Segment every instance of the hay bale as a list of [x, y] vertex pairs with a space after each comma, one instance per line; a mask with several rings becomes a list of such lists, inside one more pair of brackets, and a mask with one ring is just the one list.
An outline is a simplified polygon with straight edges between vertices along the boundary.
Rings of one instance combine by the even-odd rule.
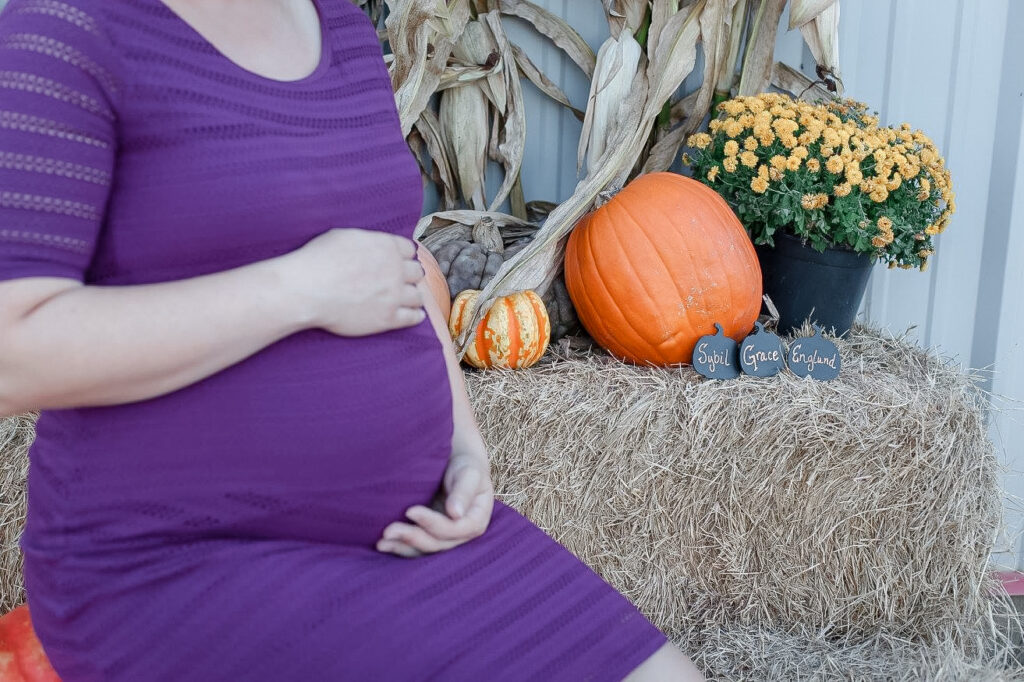
[[6, 613], [25, 601], [22, 573], [23, 559], [19, 543], [26, 516], [26, 483], [28, 467], [28, 449], [35, 436], [35, 423], [38, 413], [0, 418], [0, 614]]
[[[1020, 634], [1020, 621], [1009, 616], [1009, 601], [990, 597], [986, 563], [999, 521], [1000, 493], [997, 464], [984, 424], [985, 399], [967, 374], [932, 353], [859, 327], [848, 339], [839, 342], [845, 368], [839, 381], [822, 385], [786, 374], [763, 380], [705, 381], [688, 368], [646, 369], [625, 365], [576, 338], [565, 338], [537, 365], [527, 370], [466, 370], [467, 385], [491, 455], [497, 496], [524, 513], [624, 593], [717, 680], [820, 680], [1021, 679], [1008, 653], [1010, 637]], [[27, 455], [37, 414], [0, 419], [0, 614], [25, 601], [18, 544], [25, 518]]]
[[840, 346], [844, 371], [834, 383], [803, 380], [788, 372], [768, 379], [704, 380], [689, 367], [643, 368], [620, 363], [600, 349], [563, 340], [539, 364], [525, 371], [466, 370], [466, 381], [479, 424], [489, 446], [497, 497], [521, 511], [625, 594], [675, 641], [704, 659], [715, 654], [709, 633], [750, 629], [774, 639], [800, 628], [827, 633], [837, 652], [853, 642], [904, 641], [919, 647], [949, 647], [966, 657], [981, 655], [997, 604], [987, 593], [995, 585], [986, 567], [1002, 514], [999, 466], [985, 430], [985, 397], [971, 377], [938, 355], [858, 326]]

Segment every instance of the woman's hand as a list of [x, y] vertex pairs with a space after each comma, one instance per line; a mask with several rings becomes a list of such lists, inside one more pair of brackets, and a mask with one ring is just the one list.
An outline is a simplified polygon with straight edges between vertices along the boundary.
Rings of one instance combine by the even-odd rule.
[[344, 336], [362, 336], [419, 324], [427, 316], [419, 283], [424, 277], [423, 267], [415, 260], [416, 244], [413, 240], [385, 232], [355, 228], [332, 228], [316, 236], [297, 249], [278, 258], [283, 270], [288, 288], [296, 292], [311, 321], [311, 325]]
[[445, 498], [437, 496], [431, 506], [415, 505], [406, 510], [406, 516], [414, 523], [394, 522], [386, 527], [377, 545], [378, 550], [409, 557], [446, 550], [466, 542], [482, 534], [489, 525], [494, 501], [494, 492], [487, 458], [474, 454], [452, 454], [444, 476]]

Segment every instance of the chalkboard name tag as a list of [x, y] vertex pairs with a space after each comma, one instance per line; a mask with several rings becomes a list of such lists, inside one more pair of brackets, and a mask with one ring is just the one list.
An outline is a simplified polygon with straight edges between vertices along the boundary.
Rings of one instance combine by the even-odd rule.
[[724, 335], [723, 328], [719, 323], [715, 323], [716, 334], [703, 336], [698, 340], [693, 353], [692, 364], [695, 370], [703, 376], [713, 379], [730, 379], [738, 377], [741, 371], [739, 362], [738, 345], [733, 339]]
[[809, 376], [813, 379], [825, 381], [835, 379], [839, 375], [841, 364], [840, 354], [835, 344], [822, 336], [820, 327], [815, 326], [815, 332], [813, 336], [795, 339], [791, 342], [787, 360], [790, 370], [797, 375], [803, 377]]
[[755, 330], [740, 343], [740, 353], [739, 358], [742, 371], [749, 375], [757, 377], [769, 377], [778, 374], [785, 366], [785, 351], [782, 341], [777, 335], [765, 331], [763, 325], [759, 322], [755, 322]]

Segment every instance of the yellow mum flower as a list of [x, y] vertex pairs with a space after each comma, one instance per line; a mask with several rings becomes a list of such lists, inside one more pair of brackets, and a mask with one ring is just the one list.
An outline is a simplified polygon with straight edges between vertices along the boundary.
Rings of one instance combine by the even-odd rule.
[[927, 258], [935, 253], [933, 250], [923, 249], [916, 253], [921, 258]]
[[796, 137], [792, 135], [786, 135], [779, 138], [783, 145], [788, 149], [792, 149], [798, 146], [798, 141]]
[[742, 134], [744, 130], [744, 126], [737, 121], [726, 119], [724, 127], [727, 137], [734, 138]]
[[770, 130], [763, 135], [759, 135], [758, 138], [760, 145], [764, 146], [768, 146], [772, 144], [776, 139], [774, 134]]
[[815, 173], [819, 172], [820, 168], [820, 161], [816, 158], [811, 158], [806, 161], [806, 165], [809, 171]]
[[853, 163], [846, 166], [845, 173], [846, 180], [852, 184], [857, 184], [861, 182], [863, 178], [862, 172], [857, 164]]
[[844, 165], [842, 159], [837, 156], [832, 156], [826, 160], [826, 168], [830, 173], [838, 174], [843, 171]]
[[767, 181], [769, 177], [769, 172], [768, 167], [764, 164], [760, 164], [757, 170], [758, 177], [760, 177]]
[[756, 138], [752, 136], [747, 136], [744, 141], [744, 149], [748, 151], [755, 151], [758, 147], [758, 142]]
[[891, 192], [899, 188], [902, 183], [902, 179], [899, 173], [895, 173], [890, 181], [886, 185], [887, 190]]
[[826, 145], [820, 148], [819, 152], [822, 158], [826, 158], [831, 157], [834, 153], [834, 147]]
[[722, 161], [722, 165], [725, 170], [726, 171], [731, 173], [736, 171], [738, 164], [737, 158], [734, 156], [728, 156]]
[[724, 145], [724, 152], [726, 156], [736, 156], [739, 152], [739, 147], [738, 143], [734, 140], [728, 140]]
[[706, 176], [709, 181], [715, 181], [718, 175], [720, 170], [719, 166], [715, 165], [708, 172]]
[[752, 168], [758, 163], [758, 156], [751, 151], [744, 151], [739, 157], [739, 158], [743, 165], [747, 167]]
[[784, 170], [787, 166], [787, 157], [780, 155], [773, 155], [769, 161], [771, 167], [780, 170]]
[[686, 145], [700, 149], [706, 149], [711, 143], [711, 137], [706, 133], [697, 133], [689, 137]]
[[746, 100], [746, 106], [749, 110], [755, 114], [758, 114], [764, 111], [765, 106], [764, 102], [760, 99], [751, 97]]
[[926, 226], [925, 230], [925, 234], [932, 236], [939, 234], [940, 230], [937, 224]]
[[818, 193], [820, 194], [806, 194], [802, 196], [801, 203], [802, 207], [808, 210], [822, 208], [828, 204], [828, 195]]
[[802, 160], [808, 157], [809, 153], [806, 147], [802, 146], [797, 146], [792, 150], [791, 155], [796, 157]]
[[795, 155], [791, 155], [787, 160], [786, 166], [789, 171], [797, 171], [800, 167], [801, 163], [801, 159]]
[[849, 183], [844, 182], [844, 183], [837, 184], [834, 188], [833, 193], [838, 197], [844, 197], [850, 194], [852, 187]]
[[876, 187], [869, 195], [872, 201], [879, 203], [884, 202], [888, 197], [888, 190], [884, 187]]
[[884, 238], [880, 236], [875, 236], [877, 237], [872, 238], [872, 245], [877, 248], [881, 248], [887, 245], [887, 243]]
[[778, 181], [782, 179], [782, 172], [774, 167], [769, 169], [769, 176], [772, 181]]
[[737, 100], [731, 100], [722, 103], [719, 107], [726, 111], [729, 115], [734, 116], [742, 114], [746, 108], [744, 102]]
[[722, 121], [718, 119], [712, 119], [709, 124], [709, 128], [712, 133], [716, 133], [720, 129], [722, 125]]
[[890, 218], [883, 216], [878, 219], [877, 224], [880, 229], [884, 232], [887, 231], [891, 231], [893, 224]]
[[755, 193], [762, 194], [767, 190], [768, 186], [768, 181], [759, 176], [752, 178], [750, 185], [751, 188]]

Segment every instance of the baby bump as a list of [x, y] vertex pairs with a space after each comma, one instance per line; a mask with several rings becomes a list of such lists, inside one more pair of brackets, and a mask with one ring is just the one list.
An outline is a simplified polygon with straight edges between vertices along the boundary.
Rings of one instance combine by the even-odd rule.
[[116, 546], [172, 536], [182, 539], [215, 536], [291, 538], [333, 543], [373, 545], [386, 525], [401, 518], [411, 504], [428, 504], [440, 487], [450, 451], [453, 424], [451, 394], [443, 350], [428, 320], [414, 327], [365, 337], [340, 337], [321, 330], [308, 330], [287, 337], [243, 361], [190, 386], [161, 397], [122, 405], [42, 413], [30, 482], [38, 503], [59, 506], [60, 528], [36, 524], [40, 539], [47, 530]]

